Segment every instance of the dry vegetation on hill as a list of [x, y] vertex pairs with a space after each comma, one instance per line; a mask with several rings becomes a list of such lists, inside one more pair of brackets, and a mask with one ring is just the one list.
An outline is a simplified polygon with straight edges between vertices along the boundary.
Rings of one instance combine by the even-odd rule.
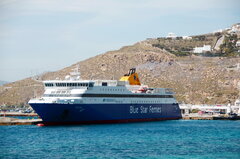
[[240, 58], [210, 57], [189, 56], [181, 57], [177, 57], [157, 47], [153, 47], [148, 41], [142, 41], [131, 46], [127, 46], [115, 51], [111, 51], [88, 59], [58, 71], [46, 73], [34, 79], [29, 78], [2, 86], [0, 88], [0, 104], [13, 105], [22, 105], [27, 103], [29, 99], [35, 96], [40, 96], [43, 92], [42, 80], [47, 80], [59, 78], [62, 79], [74, 68], [79, 64], [81, 75], [83, 79], [118, 79], [130, 69], [128, 68], [136, 67], [142, 83], [149, 85], [149, 87], [164, 87], [173, 88], [176, 93], [176, 96], [179, 102], [191, 103], [195, 104], [199, 103], [208, 104], [220, 103], [225, 104], [229, 101], [234, 102], [238, 95], [237, 85], [240, 79], [240, 71], [235, 66], [240, 62]]
[[148, 42], [154, 46], [159, 48], [164, 49], [174, 54], [176, 54], [180, 52], [190, 52], [192, 51], [194, 47], [200, 47], [204, 45], [211, 45], [211, 47], [213, 47], [217, 41], [217, 40], [219, 37], [219, 35], [211, 34], [205, 34], [207, 35], [196, 36], [192, 36], [192, 38], [191, 40], [187, 39], [183, 39], [179, 37], [178, 38], [173, 40], [168, 38], [160, 38], [149, 40]]

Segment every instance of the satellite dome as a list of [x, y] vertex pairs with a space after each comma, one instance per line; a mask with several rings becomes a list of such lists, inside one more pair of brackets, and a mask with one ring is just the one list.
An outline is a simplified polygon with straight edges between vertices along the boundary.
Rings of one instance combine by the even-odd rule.
[[66, 77], [65, 75], [65, 80], [69, 80], [70, 78], [70, 76], [68, 74]]

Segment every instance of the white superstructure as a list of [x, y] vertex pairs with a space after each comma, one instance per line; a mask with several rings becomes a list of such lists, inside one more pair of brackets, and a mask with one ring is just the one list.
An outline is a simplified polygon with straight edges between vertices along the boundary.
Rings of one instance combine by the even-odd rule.
[[105, 103], [109, 103], [136, 104], [143, 103], [141, 104], [160, 103], [168, 104], [171, 103], [178, 103], [173, 96], [174, 94], [171, 89], [163, 88], [149, 88], [148, 86], [140, 84], [137, 73], [135, 73], [135, 68], [131, 69], [129, 73], [124, 76], [119, 80], [80, 80], [80, 73], [78, 73], [78, 68], [73, 70], [75, 71], [69, 75], [72, 76], [66, 76], [64, 80], [54, 80], [44, 81], [45, 91], [42, 97], [38, 99], [34, 99], [30, 100], [30, 103], [67, 103], [71, 104], [84, 103], [88, 104], [95, 103], [101, 104]]
[[[125, 81], [109, 80], [55, 80], [51, 81], [44, 81], [45, 89], [43, 96], [39, 99], [34, 99], [30, 102], [38, 102], [40, 101], [44, 103], [50, 103], [54, 102], [59, 103], [174, 103], [177, 101], [173, 97], [173, 93], [170, 89], [162, 88], [149, 88], [145, 85], [129, 85], [129, 83]], [[102, 97], [103, 98], [93, 98], [96, 97]]]

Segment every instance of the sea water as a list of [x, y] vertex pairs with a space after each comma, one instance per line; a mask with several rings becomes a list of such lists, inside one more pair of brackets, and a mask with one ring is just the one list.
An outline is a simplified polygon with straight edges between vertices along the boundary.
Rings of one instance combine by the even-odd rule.
[[175, 120], [171, 121], [147, 122], [140, 123], [118, 124], [92, 125], [62, 126], [53, 126], [39, 127], [34, 125], [28, 126], [0, 126], [0, 158], [17, 158], [21, 159], [38, 158], [40, 159], [45, 158], [78, 158], [82, 159], [87, 158], [97, 159], [106, 158], [116, 159], [125, 158], [138, 158], [143, 159], [148, 158], [152, 159], [165, 158], [169, 159], [180, 158], [188, 158], [192, 159], [197, 158], [206, 158], [231, 159], [240, 159], [240, 121], [225, 121], [207, 120], [203, 121], [185, 120]]

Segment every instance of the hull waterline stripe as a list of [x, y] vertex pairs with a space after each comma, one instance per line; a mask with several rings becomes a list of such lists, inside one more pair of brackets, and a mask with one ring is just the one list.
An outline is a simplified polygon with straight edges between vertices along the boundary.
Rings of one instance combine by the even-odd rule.
[[144, 122], [153, 121], [170, 120], [177, 120], [183, 118], [181, 117], [169, 117], [167, 118], [157, 118], [141, 119], [127, 119], [111, 120], [107, 120], [91, 121], [80, 121], [72, 122], [74, 121], [68, 122], [43, 122], [41, 123], [45, 125], [43, 126], [47, 126], [64, 125], [74, 125], [91, 124], [107, 124], [118, 123], [122, 123], [139, 122]]

